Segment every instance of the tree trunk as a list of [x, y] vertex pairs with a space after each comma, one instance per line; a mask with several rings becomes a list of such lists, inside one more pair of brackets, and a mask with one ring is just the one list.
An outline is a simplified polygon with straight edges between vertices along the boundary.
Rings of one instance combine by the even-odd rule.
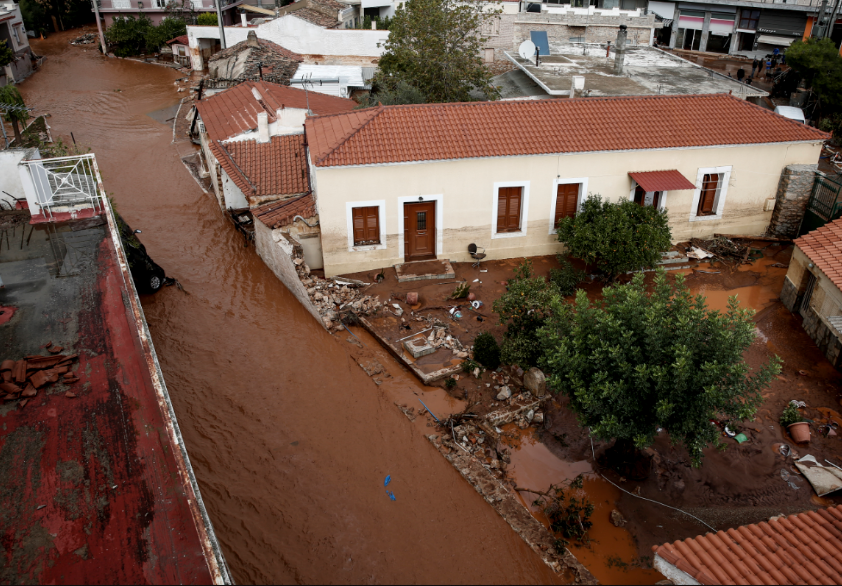
[[22, 141], [21, 133], [19, 125], [19, 121], [16, 118], [12, 117], [11, 122], [15, 139], [16, 144], [19, 148], [23, 146]]

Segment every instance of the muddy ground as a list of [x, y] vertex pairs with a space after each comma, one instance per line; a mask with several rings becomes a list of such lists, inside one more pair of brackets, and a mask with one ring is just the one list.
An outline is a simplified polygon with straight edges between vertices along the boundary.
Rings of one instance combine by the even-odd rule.
[[[800, 318], [788, 312], [778, 299], [793, 247], [788, 244], [756, 242], [751, 245], [763, 254], [754, 263], [737, 266], [691, 261], [693, 268], [681, 271], [692, 291], [707, 296], [709, 308], [725, 310], [729, 296], [736, 295], [742, 305], [756, 309], [757, 339], [745, 355], [750, 367], [758, 368], [776, 354], [783, 360], [782, 372], [764, 394], [765, 401], [754, 420], [741, 423], [735, 431], [744, 433], [749, 440], [741, 445], [722, 434], [723, 450], [707, 449], [701, 469], [692, 467], [685, 449], [672, 445], [665, 432], [652, 447], [653, 461], [650, 477], [643, 482], [633, 482], [594, 463], [590, 441], [566, 406], [567, 400], [560, 396], [546, 406], [546, 424], [522, 431], [512, 424], [503, 429], [514, 448], [509, 476], [520, 485], [542, 490], [550, 483], [584, 472], [592, 479], [585, 487], [592, 499], [603, 507], [594, 516], [601, 515], [593, 532], [601, 534], [590, 549], [577, 548], [573, 551], [600, 580], [646, 582], [653, 577], [646, 569], [653, 545], [693, 536], [710, 530], [691, 517], [622, 492], [599, 480], [595, 473], [603, 474], [626, 491], [685, 510], [718, 530], [764, 520], [781, 513], [793, 513], [842, 502], [842, 495], [820, 499], [792, 464], [795, 458], [812, 453], [821, 463], [826, 458], [842, 467], [842, 439], [822, 436], [818, 427], [840, 408], [840, 377], [800, 326]], [[488, 331], [500, 339], [504, 330], [491, 309], [491, 303], [505, 291], [505, 283], [523, 259], [482, 263], [483, 272], [467, 263], [453, 263], [457, 281], [467, 281], [484, 305], [479, 316], [461, 302], [464, 319], [452, 321], [446, 308], [458, 302], [446, 299], [456, 286], [452, 279], [397, 283], [393, 269], [386, 269], [383, 282], [371, 286], [367, 292], [398, 303], [405, 311], [403, 323], [396, 316], [384, 321], [381, 336], [399, 338], [427, 326], [412, 319], [417, 315], [436, 315], [468, 347], [479, 332]], [[480, 380], [463, 374], [451, 395], [478, 401], [472, 410], [482, 414], [501, 407], [495, 387], [507, 381], [492, 379], [487, 372]], [[796, 446], [777, 422], [783, 409], [792, 398], [808, 403], [802, 414], [813, 421], [813, 439], [808, 446]], [[632, 548], [625, 547], [621, 534], [604, 526], [614, 503], [629, 523], [625, 526], [635, 540]], [[532, 258], [536, 274], [545, 275], [558, 264], [554, 257]], [[592, 299], [599, 297], [603, 284], [598, 281], [581, 284]], [[410, 291], [419, 292], [419, 304], [411, 308], [400, 300]], [[609, 444], [594, 442], [597, 461]], [[780, 446], [786, 442], [794, 451], [788, 458], [781, 455]], [[360, 273], [354, 276], [372, 283], [374, 274]], [[609, 552], [602, 551], [599, 542], [612, 544]], [[782, 469], [791, 476], [786, 482], [781, 476]], [[517, 387], [517, 375], [510, 377]]]

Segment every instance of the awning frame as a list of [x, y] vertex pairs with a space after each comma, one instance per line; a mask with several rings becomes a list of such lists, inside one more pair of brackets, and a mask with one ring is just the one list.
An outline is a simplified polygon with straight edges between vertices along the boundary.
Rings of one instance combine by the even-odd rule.
[[675, 169], [669, 170], [629, 172], [630, 177], [647, 192], [666, 191], [674, 191], [695, 189], [695, 184], [682, 175], [679, 171]]

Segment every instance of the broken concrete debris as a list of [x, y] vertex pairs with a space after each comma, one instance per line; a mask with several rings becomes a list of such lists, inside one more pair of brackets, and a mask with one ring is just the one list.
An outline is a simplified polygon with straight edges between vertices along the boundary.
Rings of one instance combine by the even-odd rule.
[[[46, 385], [59, 382], [60, 378], [63, 384], [73, 384], [79, 380], [70, 370], [72, 364], [79, 356], [75, 354], [71, 355], [54, 354], [50, 356], [28, 356], [18, 361], [7, 359], [0, 362], [0, 395], [3, 401], [13, 401], [20, 400], [19, 407], [25, 407], [29, 400], [37, 396], [39, 390]], [[53, 347], [61, 351], [62, 347]]]

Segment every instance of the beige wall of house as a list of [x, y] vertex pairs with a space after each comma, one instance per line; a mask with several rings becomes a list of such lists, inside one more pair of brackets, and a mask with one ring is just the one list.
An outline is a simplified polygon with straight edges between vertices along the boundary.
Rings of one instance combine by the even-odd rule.
[[[322, 168], [311, 166], [321, 225], [326, 276], [384, 267], [404, 261], [402, 215], [404, 202], [436, 200], [437, 222], [437, 256], [455, 261], [471, 260], [466, 248], [471, 242], [486, 248], [489, 260], [558, 253], [561, 248], [550, 228], [558, 182], [580, 182], [580, 200], [592, 192], [614, 201], [629, 197], [633, 188], [628, 172], [676, 169], [697, 186], [695, 190], [669, 192], [661, 199], [669, 215], [673, 241], [710, 237], [714, 233], [760, 234], [768, 227], [776, 192], [783, 168], [788, 164], [817, 162], [821, 148], [819, 142], [723, 147], [604, 153], [468, 159], [429, 163]], [[520, 232], [501, 235], [495, 234], [495, 205], [498, 187], [523, 185], [524, 199]], [[380, 206], [380, 245], [354, 247], [350, 231], [353, 206]], [[703, 174], [718, 172], [727, 180], [727, 188], [718, 196], [718, 214], [699, 218], [695, 215]]]

